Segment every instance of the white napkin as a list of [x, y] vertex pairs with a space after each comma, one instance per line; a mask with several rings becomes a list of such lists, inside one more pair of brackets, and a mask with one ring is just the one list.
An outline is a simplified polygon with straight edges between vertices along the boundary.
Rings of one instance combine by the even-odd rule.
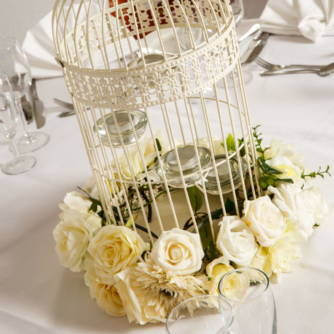
[[[22, 46], [30, 64], [33, 78], [42, 78], [62, 76], [62, 70], [55, 60], [55, 51], [52, 33], [52, 12], [50, 12], [35, 25], [32, 29], [28, 31]], [[117, 56], [114, 45], [108, 45], [107, 50], [108, 58], [110, 63], [117, 61]], [[94, 56], [94, 60], [95, 68], [105, 68], [102, 57], [100, 53], [96, 53]], [[90, 17], [100, 12], [98, 5], [92, 3], [89, 15]], [[122, 40], [122, 45], [125, 55], [130, 54], [130, 49], [127, 40]], [[133, 52], [135, 52], [138, 48], [138, 42], [133, 37], [129, 38]], [[83, 9], [80, 13], [78, 23], [86, 19], [86, 13]], [[69, 16], [68, 29], [71, 30], [74, 25], [74, 17]], [[84, 63], [84, 66], [90, 68], [90, 62], [88, 58]], [[74, 5], [74, 11], [77, 13], [79, 5]], [[119, 45], [117, 45], [118, 52], [120, 50]], [[114, 20], [117, 20], [112, 16], [110, 17]], [[61, 26], [61, 31], [63, 30]]]
[[290, 35], [302, 35], [315, 42], [323, 36], [326, 35], [334, 35], [334, 0], [269, 0], [261, 17], [261, 22], [262, 30], [270, 33]]

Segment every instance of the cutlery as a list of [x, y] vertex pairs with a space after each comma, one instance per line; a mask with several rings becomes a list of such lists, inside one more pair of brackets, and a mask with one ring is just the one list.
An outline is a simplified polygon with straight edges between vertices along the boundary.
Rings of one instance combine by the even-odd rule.
[[331, 65], [332, 67], [334, 63], [332, 63], [328, 65], [305, 65], [301, 64], [283, 65], [279, 65], [270, 63], [259, 57], [258, 56], [255, 60], [256, 63], [260, 66], [270, 71], [278, 71], [283, 69], [296, 68], [305, 69], [309, 68], [314, 69], [320, 69]]
[[70, 103], [60, 100], [56, 98], [53, 99], [54, 103], [55, 103], [60, 106], [70, 110], [74, 110], [74, 107], [72, 103]]
[[253, 39], [248, 47], [247, 51], [245, 53], [241, 58], [241, 64], [244, 65], [248, 64], [254, 61], [258, 56], [266, 44], [268, 39], [271, 34], [259, 30], [258, 32]]
[[33, 102], [34, 112], [37, 126], [37, 130], [38, 129], [42, 128], [45, 124], [46, 119], [46, 115], [45, 111], [44, 104], [38, 97], [36, 87], [36, 81], [34, 78], [32, 81], [31, 90]]
[[260, 24], [254, 24], [245, 34], [238, 39], [238, 43], [242, 42], [244, 40], [248, 37], [252, 35], [253, 33], [257, 32], [260, 28]]
[[75, 115], [75, 111], [74, 110], [72, 111], [62, 112], [62, 113], [58, 115], [58, 117], [63, 118]]
[[25, 119], [26, 119], [28, 125], [29, 124], [33, 121], [33, 109], [31, 103], [28, 101], [27, 101], [25, 96], [22, 96], [21, 99], [21, 104]]
[[329, 70], [323, 71], [323, 69], [314, 69], [308, 68], [310, 69], [291, 70], [269, 71], [265, 71], [260, 73], [261, 76], [272, 76], [277, 75], [292, 74], [311, 73], [315, 73], [321, 76], [327, 76], [334, 72], [334, 67], [331, 71]]

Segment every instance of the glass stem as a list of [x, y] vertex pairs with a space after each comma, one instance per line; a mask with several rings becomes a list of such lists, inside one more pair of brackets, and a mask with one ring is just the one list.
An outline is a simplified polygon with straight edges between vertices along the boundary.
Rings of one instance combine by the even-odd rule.
[[22, 106], [20, 99], [16, 100], [16, 104], [19, 111], [19, 114], [21, 118], [23, 124], [24, 132], [24, 136], [26, 140], [26, 142], [32, 142], [34, 141], [34, 137], [32, 136], [30, 131], [27, 127], [27, 122]]
[[16, 158], [20, 155], [17, 145], [14, 140], [15, 139], [10, 139], [10, 143], [9, 144], [11, 148], [11, 150], [14, 156], [14, 158]]

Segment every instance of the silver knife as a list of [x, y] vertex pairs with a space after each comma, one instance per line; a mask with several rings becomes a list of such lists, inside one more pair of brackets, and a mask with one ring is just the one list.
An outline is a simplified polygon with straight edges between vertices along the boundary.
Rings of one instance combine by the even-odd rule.
[[250, 44], [247, 50], [243, 56], [241, 58], [241, 64], [244, 65], [253, 62], [260, 53], [265, 45], [266, 45], [268, 39], [271, 34], [269, 33], [264, 32], [260, 30], [256, 35]]
[[32, 82], [32, 87], [31, 85], [32, 93], [33, 103], [37, 128], [38, 129], [42, 128], [45, 124], [46, 116], [44, 105], [44, 104], [38, 97], [36, 88], [35, 79], [33, 79]]
[[25, 118], [27, 122], [27, 124], [31, 124], [29, 123], [33, 122], [34, 116], [33, 109], [31, 103], [28, 101], [27, 100], [25, 96], [22, 96], [20, 101]]

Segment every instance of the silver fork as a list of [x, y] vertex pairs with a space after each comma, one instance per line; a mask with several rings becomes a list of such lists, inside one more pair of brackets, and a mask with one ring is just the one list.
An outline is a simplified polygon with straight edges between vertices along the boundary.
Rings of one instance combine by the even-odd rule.
[[270, 71], [276, 71], [284, 69], [294, 68], [309, 69], [320, 69], [327, 65], [303, 65], [299, 64], [285, 65], [278, 65], [270, 63], [259, 57], [258, 56], [255, 60], [256, 63], [260, 66]]

